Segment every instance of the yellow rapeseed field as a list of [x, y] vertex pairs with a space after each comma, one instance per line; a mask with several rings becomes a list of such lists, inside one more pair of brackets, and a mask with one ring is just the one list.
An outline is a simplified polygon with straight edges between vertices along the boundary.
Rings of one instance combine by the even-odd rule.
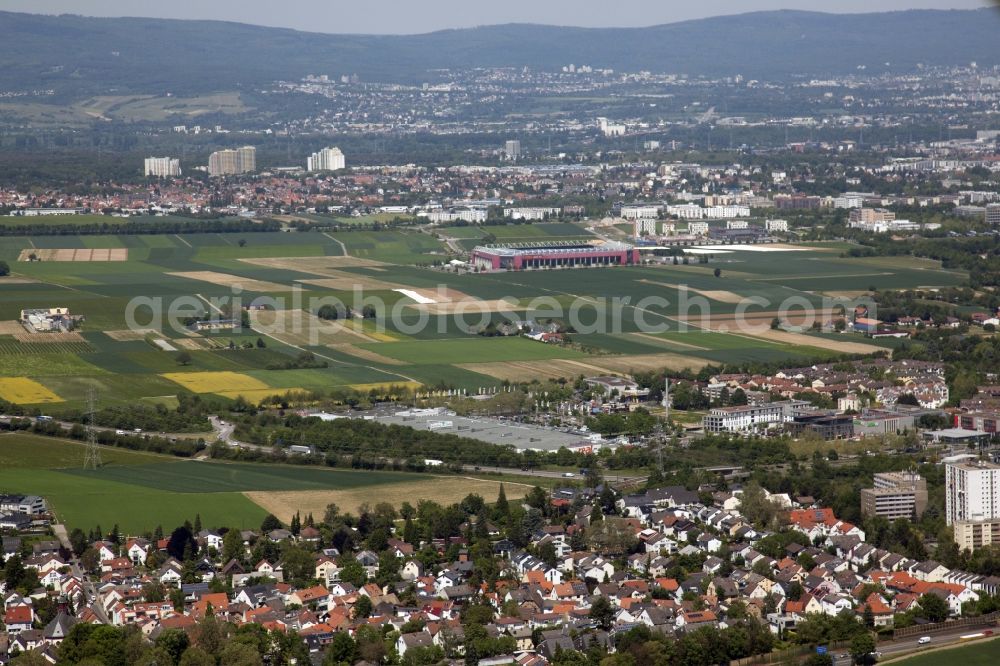
[[47, 388], [34, 380], [24, 377], [0, 377], [0, 397], [10, 402], [20, 404], [35, 404], [63, 402], [63, 399]]
[[195, 393], [218, 393], [256, 391], [266, 391], [281, 392], [272, 390], [264, 383], [248, 375], [227, 371], [215, 371], [213, 372], [186, 372], [164, 373], [163, 377], [178, 384]]

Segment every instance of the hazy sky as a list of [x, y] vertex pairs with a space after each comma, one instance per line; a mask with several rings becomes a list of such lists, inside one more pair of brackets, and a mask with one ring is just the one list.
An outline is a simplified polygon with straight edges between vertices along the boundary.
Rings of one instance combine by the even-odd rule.
[[784, 8], [848, 12], [882, 11], [913, 8], [975, 8], [990, 4], [985, 0], [837, 0], [833, 3], [819, 3], [814, 0], [700, 0], [696, 2], [670, 0], [276, 0], [0, 0], [0, 9], [38, 13], [70, 13], [94, 16], [140, 16], [194, 19], [218, 19], [323, 32], [374, 33], [415, 33], [448, 28], [516, 22], [587, 26], [645, 26], [715, 15]]

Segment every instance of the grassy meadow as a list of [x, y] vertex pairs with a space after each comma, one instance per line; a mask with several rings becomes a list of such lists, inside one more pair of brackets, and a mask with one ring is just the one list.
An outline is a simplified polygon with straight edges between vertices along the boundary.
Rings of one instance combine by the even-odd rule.
[[[20, 433], [0, 434], [0, 490], [45, 496], [58, 521], [87, 530], [99, 525], [106, 530], [117, 524], [124, 533], [139, 534], [161, 525], [167, 531], [200, 513], [204, 525], [256, 529], [269, 511], [288, 521], [296, 510], [321, 514], [330, 501], [353, 513], [360, 504], [387, 501], [397, 504], [428, 499], [450, 504], [475, 491], [492, 500], [499, 490], [499, 481], [448, 477], [446, 484], [437, 476], [387, 471], [358, 471], [305, 466], [228, 463], [199, 460], [188, 460], [101, 446], [102, 466], [96, 470], [82, 469], [85, 447], [81, 443]], [[529, 486], [507, 482], [508, 497], [522, 497]]]

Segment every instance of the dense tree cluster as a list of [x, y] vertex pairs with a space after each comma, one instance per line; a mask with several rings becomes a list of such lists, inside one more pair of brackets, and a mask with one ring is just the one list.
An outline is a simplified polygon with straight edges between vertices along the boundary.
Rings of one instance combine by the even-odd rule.
[[281, 224], [277, 221], [261, 221], [238, 219], [201, 220], [196, 222], [181, 219], [145, 218], [114, 218], [108, 217], [109, 221], [56, 224], [0, 224], [0, 236], [44, 236], [107, 235], [145, 235], [204, 233], [252, 233], [281, 231]]

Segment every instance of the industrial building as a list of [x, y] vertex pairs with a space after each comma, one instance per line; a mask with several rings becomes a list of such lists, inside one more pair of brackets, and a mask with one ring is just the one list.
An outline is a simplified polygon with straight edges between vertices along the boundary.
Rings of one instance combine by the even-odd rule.
[[490, 270], [515, 270], [551, 268], [632, 265], [640, 264], [640, 255], [639, 250], [628, 244], [613, 241], [597, 244], [570, 242], [556, 242], [540, 244], [524, 244], [497, 246], [480, 246], [475, 248], [472, 253], [471, 263], [479, 269]]
[[795, 436], [799, 436], [808, 431], [814, 432], [821, 438], [825, 440], [850, 439], [854, 434], [854, 417], [850, 415], [831, 413], [827, 411], [816, 411], [818, 412], [796, 413], [788, 424], [788, 431]]
[[82, 317], [71, 315], [68, 308], [61, 307], [53, 308], [21, 309], [20, 320], [22, 324], [37, 332], [68, 332], [74, 330], [78, 322]]
[[713, 227], [709, 229], [708, 235], [711, 240], [718, 243], [731, 244], [753, 244], [761, 242], [767, 236], [762, 228], [755, 226], [747, 226], [747, 228], [721, 228]]
[[916, 420], [912, 414], [907, 414], [894, 411], [878, 410], [864, 410], [862, 414], [855, 416], [853, 428], [854, 434], [864, 437], [871, 436], [878, 436], [894, 434], [899, 434], [914, 427]]

